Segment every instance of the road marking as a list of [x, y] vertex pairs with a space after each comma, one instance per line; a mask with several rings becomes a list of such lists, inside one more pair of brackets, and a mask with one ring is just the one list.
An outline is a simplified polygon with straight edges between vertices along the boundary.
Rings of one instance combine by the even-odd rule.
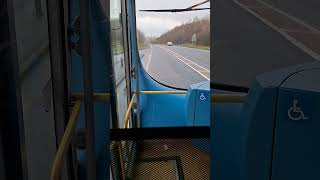
[[168, 50], [174, 54], [178, 55], [180, 57], [185, 60], [189, 62], [189, 63], [186, 64], [191, 64], [195, 65], [204, 70], [207, 72], [211, 72], [210, 71], [202, 66], [201, 66], [186, 58], [180, 54], [176, 52], [166, 48]]
[[177, 53], [175, 54], [177, 54], [184, 58], [186, 60], [190, 62], [190, 63], [195, 65], [202, 69], [204, 69], [204, 71], [209, 72], [211, 72], [209, 70], [199, 65], [188, 59]]
[[[168, 52], [169, 52], [179, 60], [189, 67], [195, 71], [200, 75], [206, 79], [210, 81], [210, 78], [203, 74], [205, 73], [209, 73], [210, 71], [207, 69], [197, 64], [181, 55], [169, 49], [159, 46], [161, 48], [167, 51]], [[206, 71], [202, 72], [204, 71], [199, 70], [189, 64], [195, 65], [200, 68]], [[188, 63], [185, 61], [189, 61]]]
[[[246, 6], [241, 3], [237, 0], [233, 0], [233, 1], [245, 10], [250, 13], [257, 18], [277, 32], [279, 33], [290, 42], [297, 47], [303, 51], [310, 56], [317, 60], [320, 60], [320, 54], [317, 52], [313, 50], [306, 45], [290, 35], [285, 31], [280, 28], [265, 18], [261, 16], [257, 13], [250, 9], [249, 6]], [[293, 18], [293, 17], [265, 3], [260, 0], [256, 0], [259, 2], [264, 4], [271, 9], [287, 17], [287, 18], [292, 20], [303, 25], [312, 32], [318, 32], [318, 30], [314, 28], [313, 28], [302, 21], [297, 19], [298, 18]]]
[[146, 71], [148, 71], [149, 65], [151, 60], [152, 54], [152, 47], [151, 45], [150, 50], [151, 48], [148, 62], [146, 66]]
[[182, 46], [175, 46], [177, 47], [189, 49], [200, 51], [201, 51], [205, 52], [210, 53], [210, 49], [207, 50], [203, 49], [194, 48]]

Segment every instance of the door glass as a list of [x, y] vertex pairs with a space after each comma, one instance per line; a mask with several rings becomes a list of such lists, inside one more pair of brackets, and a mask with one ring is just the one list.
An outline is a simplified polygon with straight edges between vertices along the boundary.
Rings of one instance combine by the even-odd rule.
[[38, 180], [49, 179], [49, 176], [51, 168], [51, 163], [54, 157], [56, 148], [55, 133], [54, 116], [52, 96], [51, 72], [48, 30], [47, 11], [46, 1], [42, 0], [13, 0], [13, 6], [15, 33], [19, 70], [21, 93], [22, 99], [23, 117], [25, 132], [25, 139], [26, 153], [28, 172], [28, 179]]
[[127, 93], [126, 74], [125, 67], [127, 62], [125, 59], [123, 29], [122, 18], [122, 12], [121, 7], [122, 5], [121, 0], [110, 0], [110, 12], [111, 34], [112, 46], [113, 66], [114, 70], [115, 86], [117, 97], [117, 103], [118, 125], [119, 129], [124, 127], [125, 112], [126, 114], [128, 99]]

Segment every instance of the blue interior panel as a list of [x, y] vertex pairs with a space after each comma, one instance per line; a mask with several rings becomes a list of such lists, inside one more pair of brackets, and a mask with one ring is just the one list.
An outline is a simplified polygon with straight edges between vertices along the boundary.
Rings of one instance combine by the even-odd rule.
[[[229, 108], [226, 108], [233, 118], [215, 118], [215, 116], [220, 116], [223, 111], [222, 109], [218, 110], [218, 105], [210, 108], [214, 110], [211, 129], [212, 133], [213, 164], [212, 171], [213, 179], [233, 180], [234, 179], [248, 180], [293, 179], [320, 179], [317, 173], [320, 169], [319, 160], [316, 152], [320, 150], [316, 139], [320, 135], [316, 129], [319, 124], [315, 119], [319, 119], [319, 114], [316, 114], [319, 101], [318, 96], [319, 88], [314, 85], [319, 74], [314, 70], [320, 68], [320, 62], [314, 62], [290, 67], [267, 73], [258, 76], [251, 86], [245, 103], [244, 103], [240, 113]], [[293, 105], [292, 98], [297, 97], [302, 98], [301, 102], [306, 109], [305, 114], [311, 117], [309, 121], [303, 122], [292, 122], [288, 121], [288, 108]], [[310, 70], [308, 77], [305, 73]]]
[[[105, 21], [97, 21], [106, 16], [101, 6], [99, 1], [93, 0], [95, 1], [90, 1], [90, 13], [91, 29], [91, 35], [92, 47], [91, 51], [92, 55], [92, 65], [93, 91], [98, 93], [101, 92], [109, 92], [111, 85], [110, 80], [106, 78], [112, 68], [110, 65], [111, 50], [109, 44], [109, 24]], [[110, 103], [95, 103], [94, 105], [95, 143], [97, 175], [97, 179], [106, 179], [109, 175], [109, 171], [106, 171], [109, 163], [107, 154], [109, 154], [109, 134], [107, 133], [109, 129], [110, 115], [108, 109], [110, 109]], [[83, 92], [83, 79], [81, 58], [74, 49], [71, 52], [72, 67], [71, 82], [71, 92]], [[79, 15], [79, 1], [72, 0], [70, 3], [70, 22], [72, 22], [75, 17]], [[79, 166], [79, 173], [85, 173], [85, 150], [79, 150], [77, 151]], [[84, 127], [84, 106], [82, 103], [79, 115], [79, 119], [76, 125], [76, 130]], [[81, 174], [78, 178], [85, 178], [85, 174]], [[72, 41], [80, 37], [71, 37]]]
[[292, 180], [311, 179], [320, 179], [320, 154], [319, 156], [320, 148], [319, 140], [320, 134], [320, 113], [319, 109], [320, 105], [320, 84], [315, 82], [320, 82], [320, 69], [314, 69], [312, 70], [306, 70], [298, 72], [286, 80], [279, 89], [278, 107], [275, 131], [275, 142], [272, 165], [272, 180], [277, 180], [288, 179]]

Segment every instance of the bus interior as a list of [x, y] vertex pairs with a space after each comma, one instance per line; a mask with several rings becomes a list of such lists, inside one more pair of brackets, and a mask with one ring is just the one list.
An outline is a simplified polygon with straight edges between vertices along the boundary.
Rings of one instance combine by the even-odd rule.
[[[134, 180], [148, 179], [153, 180], [238, 180], [318, 179], [319, 161], [317, 131], [319, 115], [319, 85], [320, 65], [316, 50], [295, 42], [300, 36], [289, 33], [297, 31], [275, 32], [276, 27], [271, 19], [262, 21], [255, 28], [248, 20], [244, 23], [233, 19], [249, 18], [250, 22], [262, 18], [259, 9], [270, 7], [264, 0], [197, 0], [174, 7], [163, 8], [153, 7], [142, 9], [135, 7], [140, 0], [0, 0], [0, 89], [1, 103], [0, 152], [0, 179], [46, 180], [83, 180], [87, 179]], [[210, 23], [210, 49], [204, 52], [210, 55], [211, 68], [200, 66], [172, 51], [180, 45], [172, 40], [170, 44], [151, 44], [150, 50], [154, 57], [162, 60], [153, 48], [164, 49], [188, 68], [198, 74], [200, 80], [185, 87], [175, 87], [162, 82], [145, 68], [143, 52], [148, 51], [140, 49], [137, 36], [137, 13], [165, 13], [170, 15], [186, 12], [210, 12], [214, 23]], [[266, 42], [271, 42], [270, 37], [280, 39], [273, 50]], [[271, 61], [273, 55], [290, 61]], [[271, 28], [263, 29], [264, 24], [268, 24]], [[264, 32], [267, 36], [260, 36], [258, 32]], [[260, 39], [249, 39], [257, 35]], [[289, 49], [286, 53], [281, 48]], [[246, 45], [251, 46], [243, 51]]]

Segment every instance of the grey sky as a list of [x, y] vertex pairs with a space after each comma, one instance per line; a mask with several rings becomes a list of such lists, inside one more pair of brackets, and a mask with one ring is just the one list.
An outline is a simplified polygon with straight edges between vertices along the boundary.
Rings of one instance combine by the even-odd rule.
[[[173, 28], [178, 25], [191, 21], [194, 17], [200, 17], [198, 18], [211, 15], [209, 10], [198, 11], [184, 12], [175, 13], [163, 12], [139, 12], [140, 9], [164, 9], [181, 8], [185, 8], [193, 5], [203, 1], [204, 0], [136, 0], [137, 18], [137, 28], [144, 32], [146, 36], [158, 36], [167, 31]], [[205, 4], [198, 7], [210, 7], [210, 2]]]

